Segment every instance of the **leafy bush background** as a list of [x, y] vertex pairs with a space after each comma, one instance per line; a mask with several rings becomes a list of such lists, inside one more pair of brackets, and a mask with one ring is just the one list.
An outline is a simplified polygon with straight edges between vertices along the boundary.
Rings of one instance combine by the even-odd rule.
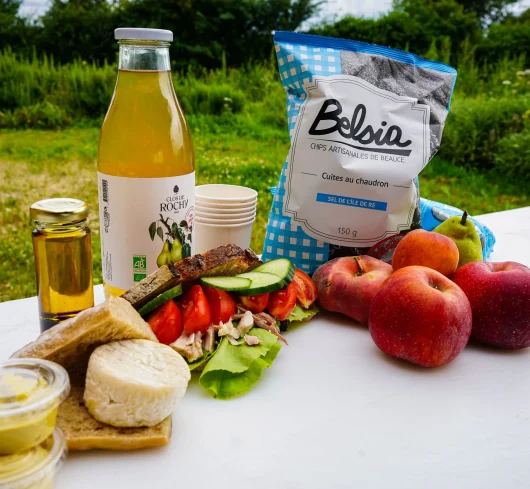
[[[498, 171], [528, 181], [530, 141], [528, 134], [530, 107], [530, 70], [525, 68], [525, 58], [504, 58], [494, 63], [480, 65], [475, 60], [474, 53], [463, 50], [460, 55], [459, 73], [450, 112], [445, 127], [440, 154], [446, 161], [483, 171]], [[47, 57], [26, 59], [6, 49], [0, 57], [0, 128], [41, 128], [56, 129], [74, 125], [100, 125], [112, 95], [117, 69], [115, 65], [88, 63], [79, 61], [59, 66]], [[213, 70], [189, 71], [174, 74], [174, 82], [179, 100], [192, 125], [214, 134], [218, 131], [230, 130], [239, 134], [264, 133], [265, 127], [286, 128], [285, 95], [280, 85], [275, 64], [269, 60], [261, 63], [252, 63], [238, 69], [224, 67]], [[433, 43], [429, 47], [428, 56], [442, 60], [448, 56], [448, 43]]]

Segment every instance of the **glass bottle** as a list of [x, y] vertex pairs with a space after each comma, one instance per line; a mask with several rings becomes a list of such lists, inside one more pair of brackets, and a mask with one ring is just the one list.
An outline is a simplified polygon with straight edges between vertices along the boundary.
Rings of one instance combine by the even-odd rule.
[[44, 331], [64, 320], [74, 316], [79, 312], [94, 305], [92, 270], [91, 234], [86, 222], [89, 208], [86, 203], [76, 199], [62, 198], [40, 200], [31, 206], [30, 215], [35, 224], [35, 228], [32, 233], [32, 238], [36, 268], [36, 274], [39, 308], [40, 328]]
[[192, 254], [195, 179], [193, 146], [189, 129], [176, 96], [170, 69], [169, 46], [173, 36], [170, 30], [121, 28], [115, 30], [115, 38], [119, 40], [119, 69], [115, 91], [101, 130], [98, 155], [98, 179], [103, 277], [106, 296], [119, 295], [162, 265], [177, 261]]

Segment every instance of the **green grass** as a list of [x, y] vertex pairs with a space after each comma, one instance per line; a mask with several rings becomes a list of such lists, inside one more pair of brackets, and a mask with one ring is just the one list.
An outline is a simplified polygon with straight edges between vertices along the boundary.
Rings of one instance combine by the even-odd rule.
[[[31, 241], [32, 224], [29, 218], [29, 207], [33, 202], [45, 197], [70, 196], [87, 200], [92, 211], [88, 221], [93, 233], [94, 276], [96, 284], [101, 282], [99, 229], [97, 203], [96, 164], [98, 128], [73, 128], [60, 131], [29, 130], [0, 132], [0, 261], [3, 265], [0, 269], [0, 301], [35, 295], [34, 265]], [[230, 183], [250, 186], [259, 191], [258, 213], [251, 245], [257, 251], [261, 251], [271, 199], [269, 187], [275, 185], [289, 145], [285, 129], [270, 127], [235, 126], [229, 129], [214, 130], [220, 127], [214, 119], [191, 119], [196, 155], [198, 183]], [[530, 195], [524, 194], [515, 186], [499, 178], [489, 179], [487, 174], [480, 174], [435, 158], [420, 176], [422, 196], [464, 208], [474, 215], [530, 205]]]

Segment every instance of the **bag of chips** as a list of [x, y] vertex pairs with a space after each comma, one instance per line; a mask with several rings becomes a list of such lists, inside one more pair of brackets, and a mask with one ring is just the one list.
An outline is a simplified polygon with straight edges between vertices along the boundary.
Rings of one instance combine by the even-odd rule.
[[282, 84], [287, 93], [288, 128], [291, 140], [291, 146], [277, 186], [273, 191], [274, 198], [268, 222], [263, 253], [264, 260], [282, 257], [288, 258], [310, 274], [321, 264], [337, 256], [365, 254], [372, 247], [394, 235], [401, 235], [421, 226], [421, 219], [418, 174], [438, 151], [456, 77], [456, 70], [442, 63], [430, 61], [406, 52], [360, 42], [287, 32], [276, 32], [274, 37], [275, 47]]

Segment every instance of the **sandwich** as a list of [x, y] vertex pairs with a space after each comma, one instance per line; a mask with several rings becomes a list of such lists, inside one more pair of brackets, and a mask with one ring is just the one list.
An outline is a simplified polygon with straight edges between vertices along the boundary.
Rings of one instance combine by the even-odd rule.
[[[281, 348], [279, 342], [287, 343], [281, 331], [291, 322], [309, 319], [317, 312], [313, 304], [316, 298], [316, 288], [310, 278], [285, 259], [262, 263], [252, 251], [228, 245], [162, 267], [137, 284], [119, 298], [111, 298], [102, 304], [89, 309], [43, 333], [36, 340], [15, 353], [14, 357], [31, 357], [51, 360], [65, 367], [70, 374], [72, 387], [70, 395], [59, 410], [58, 424], [64, 433], [70, 450], [106, 449], [113, 450], [131, 450], [168, 444], [171, 433], [171, 414], [184, 395], [192, 370], [201, 371], [199, 384], [217, 398], [226, 399], [245, 393], [258, 381], [262, 370], [270, 366]], [[152, 370], [147, 359], [154, 359], [159, 363]], [[158, 378], [161, 363], [166, 375]], [[141, 364], [141, 369], [135, 370], [135, 364]]]

